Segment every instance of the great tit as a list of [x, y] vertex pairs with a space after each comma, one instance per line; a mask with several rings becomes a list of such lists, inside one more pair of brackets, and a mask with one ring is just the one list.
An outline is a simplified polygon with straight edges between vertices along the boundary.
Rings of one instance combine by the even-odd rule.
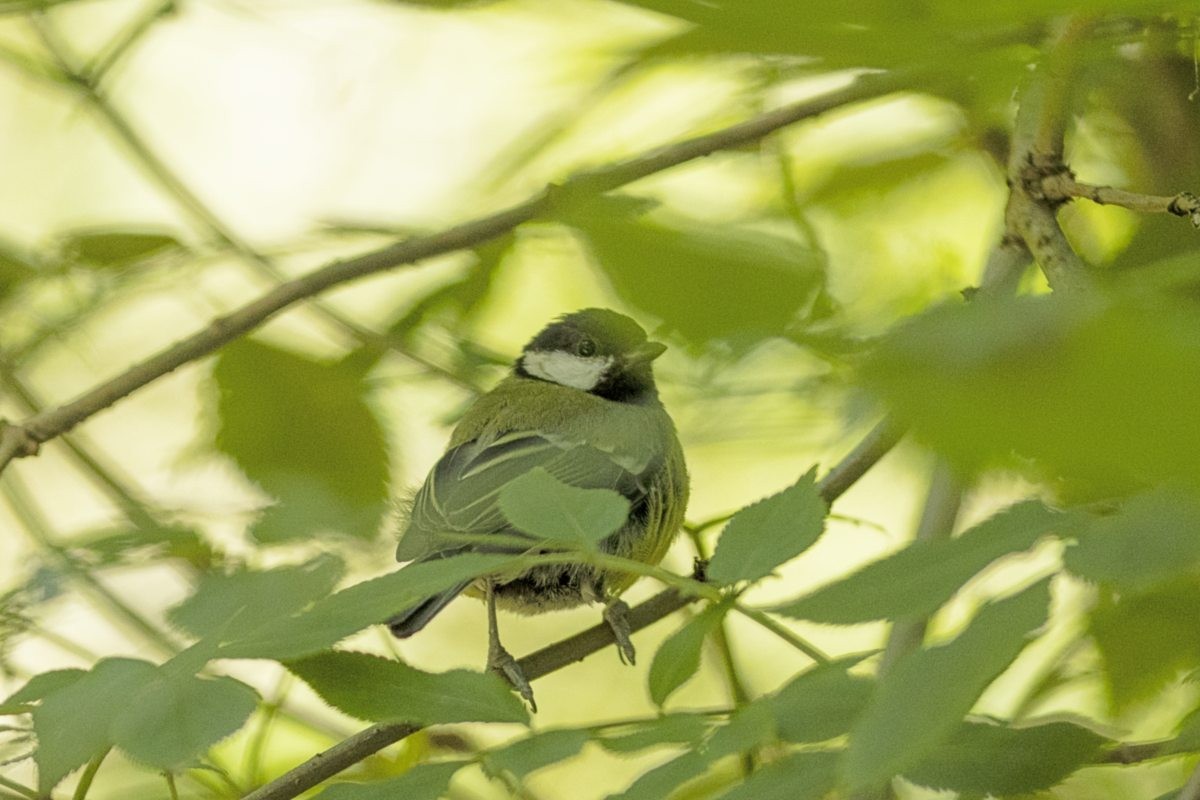
[[[528, 342], [509, 376], [473, 403], [454, 430], [447, 449], [416, 494], [395, 555], [399, 561], [430, 561], [463, 552], [517, 552], [511, 537], [523, 535], [506, 521], [497, 502], [504, 485], [539, 466], [562, 482], [580, 488], [605, 488], [620, 492], [631, 504], [625, 524], [599, 544], [601, 551], [652, 564], [662, 559], [680, 528], [689, 496], [688, 471], [672, 420], [659, 399], [650, 363], [666, 350], [665, 345], [648, 340], [645, 332], [634, 320], [608, 309], [589, 308], [555, 319]], [[615, 633], [622, 661], [634, 662], [626, 605], [617, 598], [637, 577], [579, 564], [537, 566], [525, 572], [464, 583], [429, 598], [388, 622], [391, 632], [401, 639], [415, 634], [461, 592], [483, 596], [487, 604], [489, 627], [488, 668], [503, 675], [532, 706], [532, 690], [516, 661], [500, 644], [496, 620], [496, 606], [527, 614], [597, 602], [605, 603], [604, 616]], [[488, 545], [487, 535], [504, 534], [505, 545]], [[464, 533], [476, 541], [463, 545]], [[536, 543], [522, 552], [539, 551]]]

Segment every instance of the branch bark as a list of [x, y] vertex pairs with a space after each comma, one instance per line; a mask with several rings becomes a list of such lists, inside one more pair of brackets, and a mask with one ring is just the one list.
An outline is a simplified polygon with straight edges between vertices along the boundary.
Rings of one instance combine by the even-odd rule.
[[863, 75], [848, 86], [818, 97], [794, 103], [715, 132], [654, 149], [633, 158], [576, 174], [560, 185], [547, 187], [531, 198], [493, 214], [454, 226], [438, 233], [406, 239], [357, 257], [335, 262], [280, 285], [233, 312], [213, 320], [207, 327], [160, 351], [61, 406], [0, 428], [0, 471], [16, 458], [35, 455], [41, 444], [60, 435], [150, 383], [244, 335], [287, 308], [349, 281], [484, 243], [547, 213], [564, 194], [601, 194], [656, 173], [721, 150], [737, 147], [763, 138], [784, 127], [852, 103], [890, 93], [902, 87], [902, 79], [893, 74]]
[[1137, 193], [1111, 187], [1090, 184], [1078, 181], [1070, 170], [1065, 169], [1041, 178], [1040, 189], [1044, 197], [1051, 202], [1061, 202], [1081, 197], [1102, 205], [1115, 205], [1143, 213], [1167, 213], [1190, 220], [1194, 227], [1200, 228], [1200, 197], [1190, 192], [1184, 192], [1171, 196], [1160, 196]]

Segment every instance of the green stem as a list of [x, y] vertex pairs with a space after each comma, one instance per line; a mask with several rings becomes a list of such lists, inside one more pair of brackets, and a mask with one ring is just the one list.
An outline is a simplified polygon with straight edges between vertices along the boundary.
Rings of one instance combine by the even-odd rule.
[[105, 750], [90, 760], [80, 778], [73, 795], [73, 800], [85, 800], [96, 775], [102, 763], [112, 748], [106, 748]]
[[277, 717], [282, 703], [291, 685], [291, 674], [285, 672], [280, 678], [272, 694], [272, 698], [261, 706], [261, 722], [247, 747], [245, 763], [246, 780], [252, 786], [258, 786], [261, 780], [262, 755], [273, 724]]
[[822, 651], [761, 610], [748, 607], [738, 604], [734, 604], [731, 609], [755, 622], [780, 638], [818, 664], [827, 664], [831, 662], [830, 657]]
[[36, 791], [30, 788], [2, 776], [0, 776], [0, 786], [10, 790], [15, 793], [29, 800], [38, 800], [39, 796]]
[[171, 800], [179, 800], [179, 796], [178, 791], [173, 773], [169, 771], [164, 771], [163, 774], [167, 784], [169, 793]]

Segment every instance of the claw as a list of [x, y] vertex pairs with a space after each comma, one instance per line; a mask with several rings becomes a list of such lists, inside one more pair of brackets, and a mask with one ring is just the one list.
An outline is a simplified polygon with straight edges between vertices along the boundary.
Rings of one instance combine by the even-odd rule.
[[630, 607], [623, 601], [618, 599], [612, 601], [605, 606], [603, 613], [603, 617], [612, 630], [615, 638], [619, 657], [623, 663], [631, 665], [635, 664], [635, 649], [631, 639], [631, 628], [628, 618]]
[[531, 686], [519, 663], [502, 645], [499, 639], [495, 600], [494, 583], [490, 580], [486, 583], [485, 598], [487, 604], [489, 639], [487, 669], [498, 674], [505, 679], [529, 705], [532, 711], [536, 713], [537, 707]]

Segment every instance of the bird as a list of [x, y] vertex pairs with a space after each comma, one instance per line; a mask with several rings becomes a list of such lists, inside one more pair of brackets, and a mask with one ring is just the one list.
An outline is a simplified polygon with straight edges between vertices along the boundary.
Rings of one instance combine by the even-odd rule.
[[[688, 470], [674, 423], [659, 398], [651, 363], [668, 348], [649, 339], [641, 326], [630, 317], [605, 308], [587, 308], [555, 318], [527, 342], [506, 378], [475, 400], [453, 430], [447, 447], [413, 498], [396, 550], [397, 561], [431, 561], [466, 552], [542, 552], [535, 541], [524, 551], [513, 547], [513, 535], [522, 535], [504, 518], [498, 501], [501, 490], [513, 480], [540, 467], [565, 484], [579, 488], [616, 490], [630, 502], [624, 524], [598, 544], [600, 551], [654, 565], [663, 558], [681, 527], [689, 496]], [[406, 639], [422, 629], [460, 593], [482, 596], [487, 606], [489, 639], [487, 669], [502, 675], [536, 711], [531, 687], [520, 666], [499, 640], [496, 607], [528, 615], [590, 603], [604, 603], [603, 616], [613, 630], [621, 660], [633, 664], [635, 656], [627, 614], [630, 608], [619, 597], [637, 577], [578, 563], [535, 566], [524, 572], [467, 581], [428, 598], [387, 621], [393, 636]], [[500, 544], [489, 545], [492, 534]]]

